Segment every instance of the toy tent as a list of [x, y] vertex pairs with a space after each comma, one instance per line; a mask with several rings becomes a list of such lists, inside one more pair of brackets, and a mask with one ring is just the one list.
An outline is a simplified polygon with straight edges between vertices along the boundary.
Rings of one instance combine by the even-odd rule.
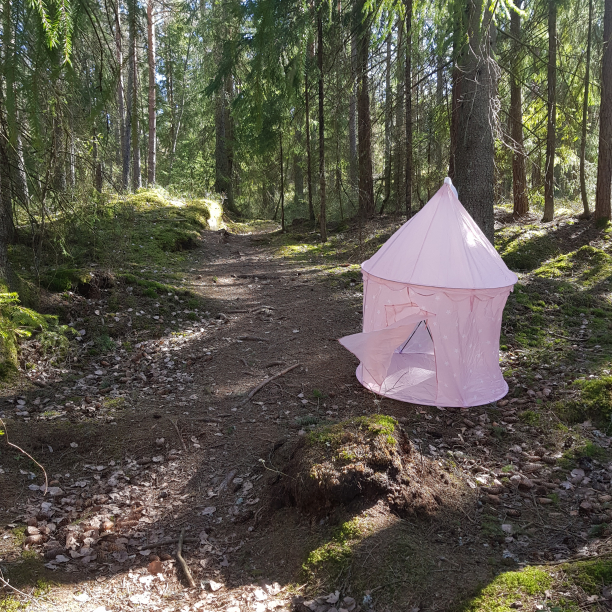
[[363, 385], [375, 393], [402, 401], [428, 405], [463, 407], [481, 405], [501, 399], [509, 390], [499, 367], [499, 342], [503, 310], [508, 296], [517, 280], [460, 202], [449, 178], [424, 207], [392, 236], [373, 257], [362, 264], [363, 284], [363, 332], [342, 338], [340, 342], [360, 360], [356, 375]]

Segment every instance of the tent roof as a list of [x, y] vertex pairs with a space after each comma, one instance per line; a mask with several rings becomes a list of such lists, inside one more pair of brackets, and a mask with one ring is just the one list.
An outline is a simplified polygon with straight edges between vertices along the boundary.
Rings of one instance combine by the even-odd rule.
[[408, 284], [432, 287], [466, 289], [490, 289], [510, 286], [517, 282], [517, 276], [509, 270], [493, 246], [461, 204], [449, 179], [445, 179], [445, 183], [424, 207], [398, 230], [379, 250], [374, 256], [362, 264], [362, 269], [369, 274], [385, 280]]

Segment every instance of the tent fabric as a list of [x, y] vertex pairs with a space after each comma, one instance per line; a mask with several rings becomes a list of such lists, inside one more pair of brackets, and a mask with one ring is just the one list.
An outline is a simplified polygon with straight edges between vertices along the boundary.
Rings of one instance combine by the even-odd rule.
[[[376, 255], [362, 265], [364, 284], [362, 333], [344, 337], [339, 341], [361, 361], [355, 375], [365, 387], [378, 394], [403, 401], [428, 405], [465, 407], [485, 404], [499, 399], [507, 393], [508, 387], [499, 368], [499, 340], [504, 306], [516, 280], [460, 203], [449, 184], [445, 183], [425, 207], [388, 240]], [[432, 245], [430, 241], [439, 239], [445, 223], [448, 238]], [[424, 239], [422, 232], [424, 227], [430, 231]], [[463, 235], [461, 244], [456, 238]], [[454, 241], [454, 247], [447, 248]]]
[[369, 274], [384, 279], [401, 283], [444, 288], [477, 289], [501, 288], [515, 284], [518, 280], [516, 275], [508, 269], [495, 249], [454, 194], [452, 185], [445, 183], [426, 205], [388, 240], [373, 257], [362, 264], [362, 269]]

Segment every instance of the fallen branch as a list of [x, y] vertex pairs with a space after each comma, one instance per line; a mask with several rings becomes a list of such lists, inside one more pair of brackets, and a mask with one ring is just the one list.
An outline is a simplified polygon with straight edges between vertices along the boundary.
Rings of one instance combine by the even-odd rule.
[[189, 451], [188, 450], [186, 445], [178, 428], [178, 424], [169, 417], [166, 417], [172, 424], [174, 427], [183, 447], [185, 452]]
[[4, 585], [6, 587], [23, 596], [31, 601], [38, 606], [40, 605], [40, 604], [37, 599], [34, 598], [13, 586], [7, 582], [4, 578], [0, 576], [0, 585]]
[[16, 449], [23, 454], [33, 461], [42, 471], [44, 475], [45, 481], [45, 487], [43, 495], [46, 495], [48, 487], [48, 479], [47, 474], [43, 466], [38, 462], [28, 453], [20, 447], [10, 442], [8, 436], [8, 430], [4, 421], [0, 417], [0, 424], [2, 425], [6, 439], [7, 444], [12, 447]]
[[196, 588], [196, 585], [192, 575], [182, 555], [182, 547], [184, 539], [185, 528], [182, 528], [178, 543], [177, 558], [183, 570], [191, 588]]
[[[157, 548], [171, 544], [175, 544], [179, 542], [179, 538], [168, 538], [155, 543], [139, 546], [139, 550], [145, 549], [150, 549]], [[191, 537], [183, 538], [183, 542], [188, 543], [196, 543], [200, 542], [200, 538]]]
[[265, 380], [254, 388], [249, 393], [243, 401], [238, 404], [238, 406], [242, 406], [252, 399], [253, 396], [257, 393], [264, 387], [275, 379], [280, 377], [292, 370], [302, 365], [301, 363], [297, 363], [287, 368]]

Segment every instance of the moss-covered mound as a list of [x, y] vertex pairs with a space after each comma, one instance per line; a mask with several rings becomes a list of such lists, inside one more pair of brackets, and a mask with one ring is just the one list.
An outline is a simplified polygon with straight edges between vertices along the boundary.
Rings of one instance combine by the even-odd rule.
[[572, 277], [573, 281], [586, 288], [590, 288], [601, 282], [609, 281], [612, 276], [612, 257], [602, 250], [589, 245], [585, 245], [573, 252], [554, 258], [535, 270], [534, 274], [542, 278], [555, 278]]
[[283, 472], [285, 477], [281, 480], [282, 494], [285, 503], [296, 506], [310, 514], [321, 515], [340, 505], [347, 505], [351, 502], [385, 500], [394, 511], [401, 515], [427, 515], [439, 509], [445, 489], [452, 486], [446, 473], [430, 460], [417, 452], [394, 418], [383, 415], [372, 415], [351, 419], [337, 424], [320, 427], [300, 440]]

